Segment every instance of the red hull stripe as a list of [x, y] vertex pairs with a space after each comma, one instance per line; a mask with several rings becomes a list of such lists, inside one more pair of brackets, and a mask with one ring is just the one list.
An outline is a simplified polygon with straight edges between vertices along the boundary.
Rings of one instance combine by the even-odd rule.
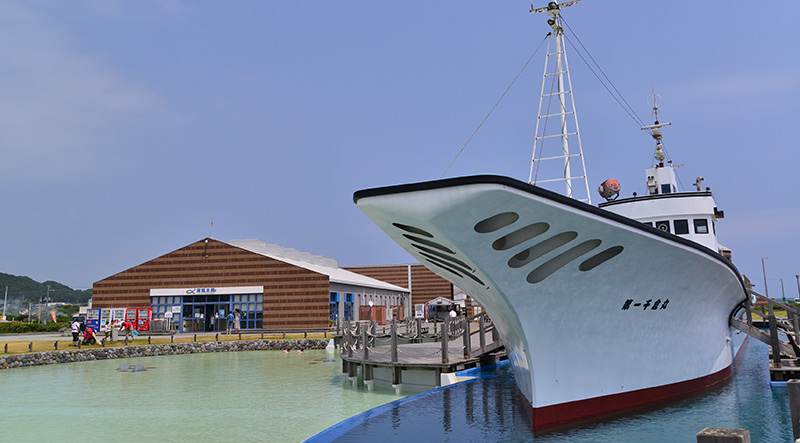
[[523, 401], [529, 412], [534, 431], [563, 425], [567, 423], [618, 412], [627, 409], [639, 407], [653, 403], [662, 402], [706, 389], [730, 379], [733, 374], [732, 365], [715, 373], [699, 378], [662, 386], [565, 403], [537, 408], [531, 408], [527, 401]]

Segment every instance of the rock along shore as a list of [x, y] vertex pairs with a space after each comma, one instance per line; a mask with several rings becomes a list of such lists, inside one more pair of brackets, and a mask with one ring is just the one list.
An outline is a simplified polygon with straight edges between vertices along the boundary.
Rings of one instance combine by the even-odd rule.
[[53, 364], [123, 358], [136, 358], [154, 356], [220, 352], [315, 349], [325, 349], [330, 339], [301, 339], [299, 340], [252, 340], [213, 342], [199, 342], [150, 345], [135, 345], [120, 347], [92, 348], [7, 355], [0, 355], [0, 369]]

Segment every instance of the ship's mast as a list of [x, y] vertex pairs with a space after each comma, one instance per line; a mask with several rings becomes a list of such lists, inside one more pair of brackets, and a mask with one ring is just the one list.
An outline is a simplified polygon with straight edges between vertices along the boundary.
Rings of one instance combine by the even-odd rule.
[[661, 128], [672, 124], [668, 122], [663, 123], [659, 123], [658, 110], [661, 99], [659, 95], [654, 93], [651, 97], [652, 102], [651, 106], [653, 110], [654, 118], [654, 124], [652, 125], [640, 127], [642, 130], [649, 131], [654, 140], [656, 140], [656, 147], [654, 157], [662, 168], [665, 158], [663, 149]]
[[[642, 130], [648, 131], [656, 142], [656, 147], [654, 153], [654, 158], [656, 162], [655, 168], [645, 170], [647, 178], [646, 183], [649, 195], [666, 194], [678, 192], [678, 188], [677, 177], [675, 173], [675, 167], [670, 162], [666, 168], [664, 164], [665, 156], [662, 142], [663, 136], [660, 129], [671, 124], [669, 122], [659, 123], [658, 109], [660, 102], [660, 96], [654, 93], [651, 97], [652, 102], [651, 105], [654, 115], [654, 124], [641, 127]], [[699, 176], [697, 185], [699, 190], [699, 182], [703, 179]]]
[[[573, 0], [561, 3], [552, 1], [544, 8], [530, 9], [532, 13], [546, 12], [550, 17], [547, 22], [553, 30], [548, 36], [548, 46], [537, 120], [533, 152], [529, 177], [529, 183], [536, 184], [559, 181], [564, 181], [566, 186], [566, 193], [567, 197], [573, 197], [573, 180], [583, 180], [586, 188], [586, 198], [580, 200], [591, 203], [590, 195], [577, 118], [564, 42], [564, 35], [560, 20], [560, 12], [562, 8], [576, 4], [581, 0]], [[545, 160], [563, 160], [563, 178], [538, 179], [538, 163]], [[541, 157], [544, 140], [553, 138], [561, 138], [561, 154], [555, 156], [536, 158], [537, 144], [541, 144], [539, 148]], [[558, 99], [557, 112], [551, 114], [548, 108], [543, 115], [542, 105], [546, 96], [550, 100], [554, 96]], [[560, 132], [556, 134], [546, 134], [548, 120], [558, 116]], [[580, 156], [582, 175], [572, 176], [571, 158]], [[576, 137], [578, 144], [578, 153], [570, 154], [569, 141], [570, 136]], [[555, 56], [555, 65], [553, 72], [547, 72], [551, 56]], [[550, 92], [545, 93], [545, 87], [549, 79], [553, 83]], [[570, 132], [568, 124], [570, 114], [574, 123], [574, 130]], [[555, 46], [555, 52], [551, 52], [551, 46]], [[541, 124], [542, 134], [538, 133]], [[569, 107], [567, 101], [567, 95], [569, 95]]]

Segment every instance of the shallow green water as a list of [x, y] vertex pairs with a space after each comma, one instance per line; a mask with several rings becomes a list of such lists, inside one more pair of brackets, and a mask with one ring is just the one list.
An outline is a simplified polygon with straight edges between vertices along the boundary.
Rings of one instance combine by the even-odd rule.
[[[98, 361], [12, 369], [0, 371], [0, 441], [98, 441], [121, 440], [170, 441], [251, 441], [296, 442], [301, 441], [351, 416], [402, 397], [395, 394], [393, 389], [377, 389], [368, 393], [362, 386], [352, 387], [341, 372], [341, 359], [325, 363], [326, 358], [335, 356], [325, 351], [307, 351], [302, 354], [272, 351], [182, 355]], [[143, 364], [149, 371], [137, 373], [116, 371], [123, 364]]]

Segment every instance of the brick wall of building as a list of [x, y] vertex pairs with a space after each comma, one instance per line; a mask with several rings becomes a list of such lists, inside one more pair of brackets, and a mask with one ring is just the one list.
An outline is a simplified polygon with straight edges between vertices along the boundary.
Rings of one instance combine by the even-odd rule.
[[94, 283], [93, 288], [93, 308], [150, 307], [150, 289], [161, 288], [229, 287], [242, 286], [264, 286], [264, 311], [263, 324], [265, 329], [297, 328], [319, 328], [328, 326], [330, 282], [327, 276], [211, 239], [204, 239]]
[[412, 309], [414, 304], [423, 304], [437, 297], [453, 298], [453, 287], [450, 282], [435, 274], [424, 266], [420, 264], [411, 264], [411, 283], [409, 287], [408, 276], [408, 265], [357, 266], [351, 267], [344, 267], [344, 269], [386, 282], [407, 288], [411, 288], [412, 294]]

